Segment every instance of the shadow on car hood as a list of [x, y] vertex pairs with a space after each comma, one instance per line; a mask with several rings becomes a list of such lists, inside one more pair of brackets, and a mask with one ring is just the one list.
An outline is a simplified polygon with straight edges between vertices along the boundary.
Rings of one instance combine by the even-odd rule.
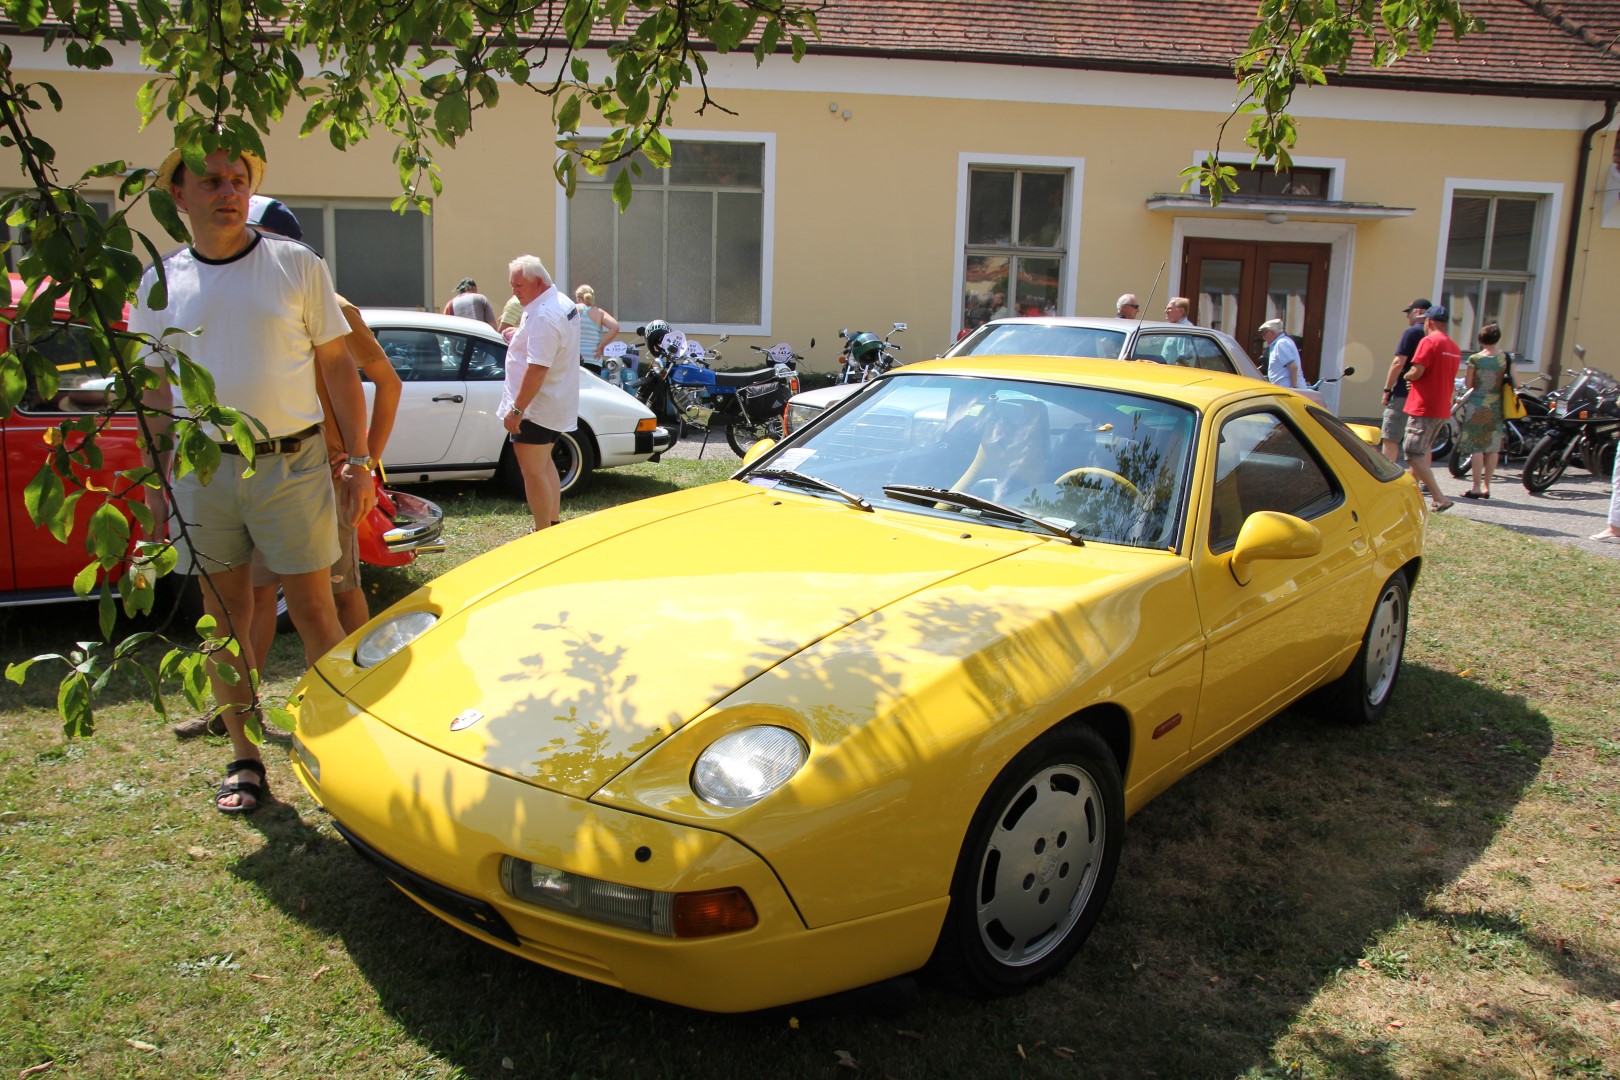
[[683, 724], [792, 655], [884, 606], [968, 570], [1025, 550], [1040, 538], [1011, 530], [977, 527], [966, 537], [960, 525], [899, 514], [869, 514], [837, 503], [758, 491], [690, 513], [647, 521], [618, 533], [606, 529], [614, 512], [590, 516], [593, 527], [567, 539], [574, 549], [554, 555], [566, 536], [522, 542], [554, 556], [545, 565], [484, 595], [349, 687], [349, 699], [398, 731], [463, 760], [556, 791], [586, 798]]

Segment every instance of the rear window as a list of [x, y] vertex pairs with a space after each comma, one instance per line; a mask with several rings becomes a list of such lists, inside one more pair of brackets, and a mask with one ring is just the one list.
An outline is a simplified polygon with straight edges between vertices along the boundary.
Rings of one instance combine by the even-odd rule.
[[1365, 470], [1378, 479], [1386, 482], [1404, 475], [1406, 469], [1387, 458], [1376, 448], [1362, 439], [1339, 418], [1321, 408], [1312, 406], [1307, 411]]
[[1124, 332], [1075, 326], [1005, 323], [986, 326], [948, 353], [953, 357], [965, 356], [1030, 355], [1117, 359], [1124, 347], [1125, 336]]

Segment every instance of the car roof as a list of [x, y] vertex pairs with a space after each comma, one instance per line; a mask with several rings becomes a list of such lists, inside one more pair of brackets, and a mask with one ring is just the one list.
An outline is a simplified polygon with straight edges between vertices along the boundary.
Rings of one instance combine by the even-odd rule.
[[502, 335], [481, 320], [420, 310], [366, 307], [361, 309], [361, 316], [369, 327], [383, 326], [452, 332], [485, 338], [504, 346], [506, 342]]
[[1238, 393], [1262, 397], [1298, 396], [1285, 388], [1240, 375], [1138, 360], [1113, 360], [1040, 356], [970, 356], [958, 358], [940, 358], [897, 368], [882, 377], [887, 380], [931, 374], [981, 376], [1080, 385], [1144, 394], [1184, 402], [1204, 410]]

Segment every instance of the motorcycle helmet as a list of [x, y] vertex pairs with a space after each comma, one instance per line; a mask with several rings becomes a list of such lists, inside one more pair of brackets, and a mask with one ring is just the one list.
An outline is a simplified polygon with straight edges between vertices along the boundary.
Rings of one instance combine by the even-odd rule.
[[850, 337], [847, 349], [848, 355], [853, 362], [865, 366], [876, 362], [883, 348], [883, 343], [876, 334], [869, 332], [860, 332]]
[[665, 337], [671, 332], [672, 328], [668, 323], [662, 320], [656, 320], [644, 326], [643, 335], [649, 350], [655, 356], [663, 356], [662, 344]]

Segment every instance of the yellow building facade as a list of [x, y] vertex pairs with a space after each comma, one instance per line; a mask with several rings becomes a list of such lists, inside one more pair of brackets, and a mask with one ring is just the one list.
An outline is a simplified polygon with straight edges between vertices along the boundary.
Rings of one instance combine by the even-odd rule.
[[[294, 208], [346, 294], [363, 305], [441, 308], [461, 278], [474, 277], [499, 308], [511, 257], [537, 253], [568, 288], [586, 281], [626, 327], [661, 317], [705, 341], [729, 332], [725, 364], [747, 366], [748, 345], [788, 341], [821, 372], [834, 367], [841, 327], [882, 331], [904, 321], [902, 360], [933, 356], [974, 323], [995, 314], [1113, 314], [1117, 295], [1134, 291], [1154, 318], [1171, 295], [1191, 297], [1195, 323], [1220, 326], [1256, 353], [1260, 321], [1283, 317], [1316, 375], [1356, 370], [1328, 395], [1343, 415], [1374, 416], [1407, 304], [1422, 296], [1453, 309], [1453, 335], [1467, 350], [1484, 320], [1500, 321], [1523, 376], [1552, 367], [1620, 369], [1620, 311], [1605, 295], [1620, 266], [1620, 191], [1613, 110], [1600, 101], [1331, 86], [1300, 91], [1293, 104], [1301, 132], [1289, 178], [1262, 171], [1218, 208], [1180, 190], [1181, 172], [1215, 149], [1234, 94], [1231, 79], [813, 53], [802, 61], [711, 56], [709, 90], [730, 112], [694, 113], [698, 94], [683, 96], [674, 116], [675, 168], [645, 173], [627, 214], [610, 210], [604, 184], [584, 183], [571, 202], [553, 180], [554, 134], [547, 98], [511, 92], [456, 147], [438, 153], [445, 188], [428, 217], [387, 210], [400, 185], [386, 133], [344, 153], [289, 121], [269, 136], [266, 191]], [[9, 38], [20, 77], [54, 83], [66, 103], [62, 114], [35, 114], [37, 130], [56, 145], [63, 179], [105, 160], [154, 167], [169, 149], [165, 124], [139, 131], [134, 97], [144, 79], [131, 49], [108, 72], [72, 72], [34, 39]], [[1236, 119], [1218, 148], [1232, 164], [1249, 164]], [[163, 243], [161, 231], [141, 209], [135, 220]]]

